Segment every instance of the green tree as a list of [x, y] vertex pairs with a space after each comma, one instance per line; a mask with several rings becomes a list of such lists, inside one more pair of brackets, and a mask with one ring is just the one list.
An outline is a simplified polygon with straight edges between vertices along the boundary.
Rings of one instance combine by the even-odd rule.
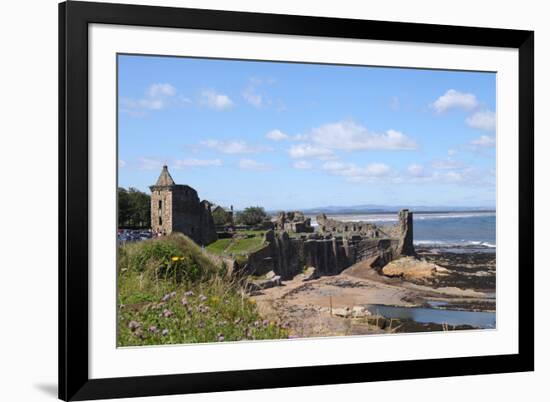
[[123, 188], [118, 188], [118, 227], [137, 228], [146, 228], [150, 227], [150, 196], [134, 188], [131, 187], [127, 190]]
[[236, 219], [237, 223], [247, 225], [255, 225], [259, 224], [265, 220], [268, 216], [263, 207], [256, 206], [246, 207], [243, 211], [237, 213]]
[[222, 226], [227, 225], [232, 223], [232, 220], [231, 213], [226, 211], [222, 208], [216, 208], [212, 213], [212, 215], [215, 225], [220, 226]]

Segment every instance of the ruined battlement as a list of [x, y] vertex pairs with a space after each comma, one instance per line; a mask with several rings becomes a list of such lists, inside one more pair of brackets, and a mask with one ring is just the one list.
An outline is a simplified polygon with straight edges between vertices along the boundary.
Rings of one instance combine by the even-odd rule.
[[249, 255], [247, 264], [244, 268], [247, 274], [262, 275], [272, 271], [284, 279], [289, 279], [302, 272], [305, 267], [314, 267], [319, 275], [335, 275], [361, 261], [370, 260], [373, 267], [380, 268], [394, 259], [404, 256], [414, 255], [413, 236], [413, 213], [403, 209], [399, 214], [399, 220], [396, 226], [383, 230], [372, 223], [360, 222], [343, 222], [322, 216], [321, 220], [329, 230], [322, 228], [319, 222], [319, 232], [298, 237], [289, 237], [289, 232], [284, 230], [268, 231], [265, 236], [266, 245], [261, 249]]
[[277, 216], [274, 221], [275, 229], [289, 232], [298, 233], [311, 233], [315, 230], [311, 225], [311, 219], [306, 217], [302, 212], [298, 211], [294, 211], [290, 212], [279, 212]]

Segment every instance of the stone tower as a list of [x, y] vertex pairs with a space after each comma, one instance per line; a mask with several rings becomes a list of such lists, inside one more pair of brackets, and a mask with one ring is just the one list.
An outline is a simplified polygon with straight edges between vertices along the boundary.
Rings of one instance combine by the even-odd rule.
[[195, 241], [198, 245], [206, 245], [216, 240], [217, 238], [214, 222], [210, 210], [210, 203], [205, 200], [201, 202], [196, 191], [189, 186], [176, 184], [170, 174], [165, 164], [155, 185], [150, 186], [151, 194], [151, 226], [153, 231], [168, 234], [175, 232], [183, 233]]

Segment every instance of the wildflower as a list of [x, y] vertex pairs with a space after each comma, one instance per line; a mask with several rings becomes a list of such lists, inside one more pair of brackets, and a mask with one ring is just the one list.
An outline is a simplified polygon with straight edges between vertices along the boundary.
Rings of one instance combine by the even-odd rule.
[[209, 308], [209, 307], [202, 304], [201, 303], [198, 307], [198, 311], [201, 313], [208, 313], [210, 309]]
[[241, 322], [241, 318], [238, 318], [234, 320], [234, 324], [239, 324]]
[[163, 329], [161, 334], [163, 335], [161, 336], [167, 336], [169, 334], [169, 330], [167, 329]]
[[207, 297], [202, 294], [200, 295], [199, 296], [199, 300], [202, 302], [207, 300]]
[[134, 336], [135, 336], [141, 339], [144, 339], [145, 337], [142, 330], [139, 328], [134, 332]]
[[220, 341], [224, 341], [225, 338], [224, 337], [223, 333], [220, 333], [217, 335], [218, 341], [222, 342]]
[[186, 291], [184, 294], [184, 296], [189, 297], [195, 296], [194, 295], [193, 291], [189, 290], [191, 291]]
[[188, 302], [186, 298], [185, 297], [181, 299], [181, 303], [183, 306], [187, 306], [188, 304]]
[[141, 326], [141, 324], [139, 322], [135, 321], [130, 321], [128, 325], [129, 329], [133, 332], [140, 328]]
[[167, 318], [171, 317], [174, 313], [170, 310], [169, 309], [165, 309], [163, 312], [163, 316]]
[[154, 333], [158, 333], [159, 331], [157, 327], [155, 326], [150, 326], [148, 329], [149, 332]]
[[258, 322], [260, 321], [255, 321], [253, 324], [254, 327], [258, 327], [260, 323]]
[[290, 324], [287, 322], [283, 322], [280, 326], [282, 327], [280, 328], [287, 329], [290, 327]]
[[174, 262], [179, 260], [181, 258], [177, 256], [174, 256], [170, 258], [172, 259], [170, 260], [174, 261]]
[[163, 296], [161, 300], [161, 302], [166, 302], [170, 300], [171, 298], [176, 296], [176, 292], [174, 291], [175, 292], [168, 293]]
[[262, 326], [268, 326], [270, 322], [270, 321], [266, 319], [267, 320], [263, 320], [262, 324], [264, 325]]
[[198, 327], [200, 328], [204, 328], [205, 326], [204, 321], [203, 323], [202, 321], [198, 323]]

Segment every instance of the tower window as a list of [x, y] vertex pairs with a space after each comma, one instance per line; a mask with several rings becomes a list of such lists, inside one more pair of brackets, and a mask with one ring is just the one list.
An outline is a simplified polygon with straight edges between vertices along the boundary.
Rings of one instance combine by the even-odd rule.
[[162, 200], [159, 200], [158, 203], [158, 209], [162, 209]]
[[162, 225], [162, 218], [163, 217], [159, 216], [158, 223], [160, 225]]

